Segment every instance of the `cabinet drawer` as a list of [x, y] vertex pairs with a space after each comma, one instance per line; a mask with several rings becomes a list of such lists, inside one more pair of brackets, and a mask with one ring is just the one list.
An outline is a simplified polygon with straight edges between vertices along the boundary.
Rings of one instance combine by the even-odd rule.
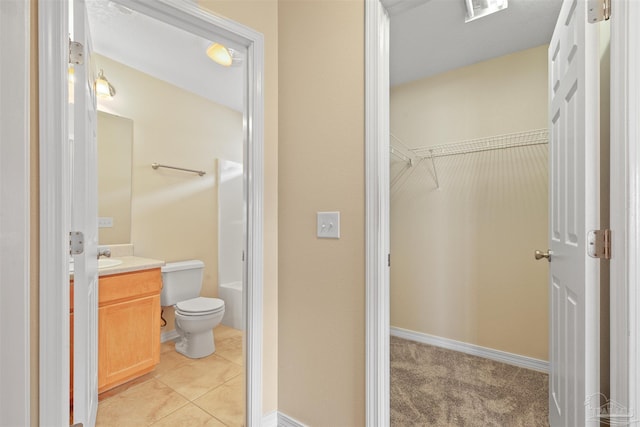
[[155, 269], [118, 274], [100, 277], [99, 282], [99, 307], [104, 305], [131, 298], [139, 298], [148, 295], [152, 295], [160, 293], [161, 289], [161, 271], [159, 267]]

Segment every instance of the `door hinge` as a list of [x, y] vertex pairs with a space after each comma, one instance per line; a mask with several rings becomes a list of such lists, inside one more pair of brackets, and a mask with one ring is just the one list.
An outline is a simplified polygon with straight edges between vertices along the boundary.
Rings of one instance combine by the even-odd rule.
[[69, 64], [80, 65], [84, 64], [84, 46], [80, 43], [69, 40]]
[[389, 252], [388, 257], [388, 267], [392, 266], [391, 265], [391, 256]]
[[84, 253], [84, 236], [82, 232], [70, 232], [69, 235], [70, 251], [70, 255], [76, 255]]
[[588, 0], [588, 23], [597, 23], [605, 20], [609, 20], [611, 16], [611, 0]]
[[607, 259], [611, 259], [611, 229], [606, 229], [604, 230], [597, 230], [588, 232], [587, 241], [587, 251], [589, 256], [593, 258]]

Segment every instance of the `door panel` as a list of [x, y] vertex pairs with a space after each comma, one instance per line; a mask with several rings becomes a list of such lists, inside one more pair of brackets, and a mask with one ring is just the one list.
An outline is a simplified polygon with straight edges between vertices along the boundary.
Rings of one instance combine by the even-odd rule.
[[564, 0], [549, 49], [550, 131], [551, 145], [549, 234], [551, 255], [550, 272], [550, 341], [549, 418], [551, 426], [582, 426], [599, 424], [591, 418], [585, 403], [589, 397], [598, 394], [599, 362], [599, 260], [588, 258], [586, 242], [587, 232], [598, 228], [599, 196], [599, 167], [598, 162], [599, 140], [599, 118], [598, 43], [597, 24], [587, 24], [587, 6], [585, 0]]
[[74, 83], [73, 102], [70, 115], [73, 121], [72, 176], [72, 214], [71, 227], [73, 231], [81, 231], [84, 235], [84, 252], [74, 256], [74, 312], [73, 399], [73, 423], [81, 423], [86, 427], [94, 427], [97, 413], [98, 367], [97, 338], [98, 324], [97, 230], [97, 181], [96, 102], [94, 90], [95, 74], [92, 67], [91, 42], [84, 0], [73, 0], [72, 39], [84, 45], [84, 64], [74, 65]]

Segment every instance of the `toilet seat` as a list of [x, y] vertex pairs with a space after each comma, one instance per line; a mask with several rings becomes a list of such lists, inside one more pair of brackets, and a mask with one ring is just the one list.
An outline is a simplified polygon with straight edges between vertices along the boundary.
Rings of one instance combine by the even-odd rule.
[[210, 314], [214, 314], [219, 312], [224, 311], [224, 301], [217, 298], [198, 297], [180, 302], [175, 305], [176, 313], [178, 313], [187, 316], [201, 316]]

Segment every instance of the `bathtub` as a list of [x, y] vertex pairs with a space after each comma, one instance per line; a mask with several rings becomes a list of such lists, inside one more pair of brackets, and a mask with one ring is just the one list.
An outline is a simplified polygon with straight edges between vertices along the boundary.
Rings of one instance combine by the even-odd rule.
[[244, 330], [242, 311], [242, 282], [238, 281], [239, 282], [232, 282], [219, 285], [219, 298], [225, 302], [225, 312], [222, 320], [222, 324], [226, 325], [239, 330]]

